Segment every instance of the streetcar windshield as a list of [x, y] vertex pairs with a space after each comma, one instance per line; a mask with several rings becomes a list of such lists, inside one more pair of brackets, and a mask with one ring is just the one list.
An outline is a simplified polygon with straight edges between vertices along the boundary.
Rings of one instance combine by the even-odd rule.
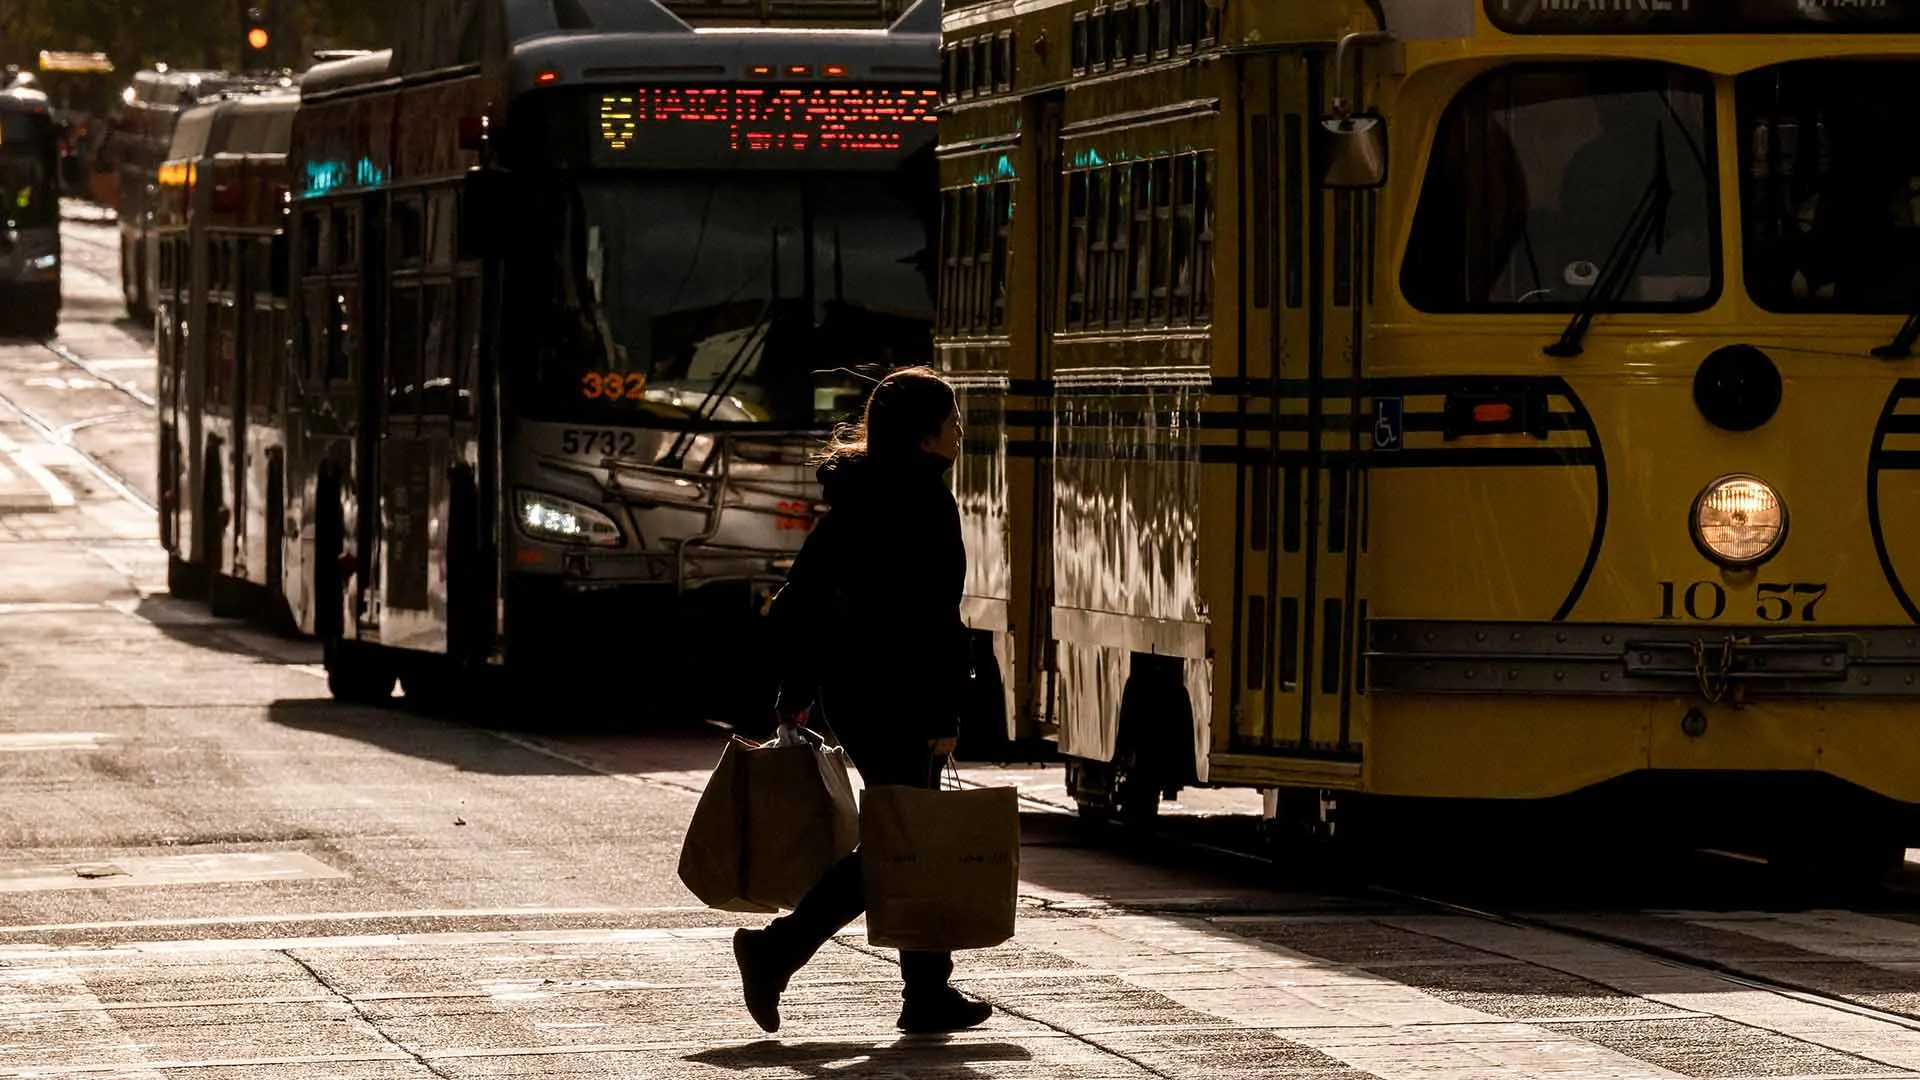
[[1705, 307], [1717, 292], [1718, 266], [1710, 79], [1701, 72], [1662, 64], [1592, 62], [1504, 67], [1474, 81], [1450, 104], [1436, 137], [1402, 271], [1402, 287], [1411, 304], [1432, 312], [1577, 310], [1639, 218], [1651, 212], [1657, 228], [1609, 310], [1685, 310]]
[[1774, 312], [1906, 314], [1920, 304], [1920, 114], [1911, 105], [1920, 84], [1920, 62], [1820, 61], [1775, 66], [1746, 74], [1735, 83], [1740, 138], [1746, 284], [1755, 303]]
[[838, 370], [926, 363], [931, 360], [933, 212], [898, 172], [814, 173], [588, 173], [560, 181], [540, 199], [532, 250], [523, 252], [508, 291], [518, 346], [520, 411], [544, 417], [718, 422], [816, 428], [841, 419], [866, 382]]
[[58, 199], [52, 167], [54, 159], [54, 136], [51, 122], [41, 114], [0, 113], [0, 216], [12, 227], [44, 226], [57, 222]]

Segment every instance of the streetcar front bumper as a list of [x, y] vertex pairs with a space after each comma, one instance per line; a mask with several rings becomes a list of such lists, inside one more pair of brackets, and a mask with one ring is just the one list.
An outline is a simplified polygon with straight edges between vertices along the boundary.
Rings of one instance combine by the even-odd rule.
[[1920, 697], [1920, 635], [1913, 628], [1832, 626], [1815, 629], [1709, 628], [1679, 624], [1621, 624], [1381, 619], [1367, 626], [1360, 711], [1365, 717], [1363, 789], [1374, 794], [1450, 798], [1534, 799], [1565, 795], [1641, 771], [1761, 776], [1803, 773], [1829, 776], [1900, 804], [1920, 806], [1920, 732], [1914, 701]]

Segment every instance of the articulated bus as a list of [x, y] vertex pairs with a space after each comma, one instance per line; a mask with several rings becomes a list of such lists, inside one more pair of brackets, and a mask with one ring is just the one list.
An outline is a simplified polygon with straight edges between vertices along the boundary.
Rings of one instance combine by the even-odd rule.
[[283, 623], [281, 514], [269, 509], [284, 505], [283, 385], [289, 335], [286, 229], [289, 191], [287, 161], [297, 91], [228, 91], [182, 113], [168, 158], [156, 172], [160, 197], [154, 223], [157, 281], [160, 535], [169, 556], [169, 586], [177, 595], [206, 597], [217, 615], [264, 613]]
[[1920, 4], [1774, 0], [1596, 4], [1511, 0], [1424, 0], [1268, 5], [1172, 0], [987, 0], [949, 5], [943, 19], [941, 363], [967, 388], [970, 445], [957, 479], [975, 547], [967, 616], [997, 654], [1015, 722], [1054, 737], [1087, 812], [1150, 815], [1167, 791], [1198, 784], [1262, 788], [1277, 824], [1312, 834], [1492, 813], [1510, 821], [1605, 805], [1618, 832], [1723, 833], [1784, 861], [1877, 872], [1919, 839], [1920, 532], [1920, 124], [1908, 102], [1920, 78]]
[[292, 275], [299, 355], [289, 381], [287, 596], [302, 628], [324, 639], [332, 692], [352, 700], [442, 696], [460, 672], [504, 668], [545, 672], [538, 661], [618, 643], [618, 656], [691, 680], [679, 657], [740, 647], [695, 626], [751, 626], [755, 599], [777, 585], [814, 519], [819, 494], [806, 456], [887, 368], [931, 361], [938, 13], [933, 1], [874, 27], [699, 26], [657, 4], [496, 2], [418, 10], [408, 47], [313, 67], [295, 123]]
[[0, 233], [0, 319], [7, 330], [48, 338], [57, 331], [61, 306], [61, 258], [58, 136], [45, 94], [31, 88], [0, 89], [0, 221], [4, 221], [4, 233]]

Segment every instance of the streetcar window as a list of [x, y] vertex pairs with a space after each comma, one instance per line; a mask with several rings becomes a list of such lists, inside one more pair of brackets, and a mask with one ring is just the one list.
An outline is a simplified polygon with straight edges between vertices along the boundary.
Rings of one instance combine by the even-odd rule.
[[1610, 253], [1652, 205], [1649, 196], [1663, 167], [1671, 192], [1664, 214], [1664, 234], [1645, 247], [1615, 310], [1695, 310], [1707, 305], [1718, 289], [1717, 222], [1711, 82], [1703, 73], [1670, 65], [1620, 62], [1508, 66], [1481, 77], [1461, 92], [1441, 119], [1400, 278], [1408, 301], [1428, 312], [1516, 309], [1576, 311], [1600, 276]]
[[1214, 241], [1214, 208], [1212, 202], [1212, 180], [1213, 156], [1209, 153], [1190, 155], [1194, 180], [1193, 213], [1197, 224], [1191, 273], [1193, 300], [1192, 322], [1202, 326], [1211, 322], [1214, 275], [1213, 251]]
[[1920, 300], [1920, 153], [1913, 140], [1920, 135], [1920, 119], [1909, 103], [1920, 80], [1920, 63], [1879, 61], [1810, 61], [1753, 71], [1736, 81], [1746, 281], [1754, 302], [1771, 311], [1894, 314], [1909, 313]]
[[1128, 257], [1126, 269], [1126, 320], [1129, 325], [1139, 326], [1146, 320], [1149, 294], [1152, 282], [1148, 261], [1150, 257], [1154, 207], [1151, 195], [1150, 166], [1146, 161], [1131, 165], [1129, 184], [1132, 195], [1129, 218]]
[[1168, 314], [1170, 288], [1168, 269], [1170, 264], [1169, 253], [1174, 231], [1174, 186], [1172, 178], [1172, 158], [1160, 158], [1151, 163], [1152, 222], [1147, 255], [1135, 257], [1146, 269], [1144, 288], [1147, 305], [1146, 319], [1152, 325], [1164, 325]]
[[1068, 180], [1068, 221], [1069, 237], [1067, 247], [1068, 264], [1066, 282], [1066, 324], [1070, 327], [1078, 327], [1084, 324], [1087, 296], [1089, 233], [1088, 204], [1089, 172], [1079, 171], [1071, 174]]

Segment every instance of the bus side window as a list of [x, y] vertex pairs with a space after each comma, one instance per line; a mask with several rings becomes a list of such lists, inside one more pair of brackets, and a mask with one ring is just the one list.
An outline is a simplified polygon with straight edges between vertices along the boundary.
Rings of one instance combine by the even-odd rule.
[[390, 415], [413, 416], [419, 413], [419, 394], [422, 377], [421, 364], [421, 291], [416, 283], [396, 283], [391, 294], [390, 307], [389, 368], [387, 390]]
[[465, 277], [458, 281], [457, 309], [458, 329], [455, 345], [456, 351], [453, 374], [453, 388], [455, 399], [453, 413], [455, 420], [471, 420], [475, 413], [474, 396], [479, 390], [479, 358], [482, 328], [480, 324], [481, 305], [480, 300], [482, 281], [476, 277]]
[[353, 378], [352, 361], [355, 357], [359, 318], [359, 292], [357, 283], [338, 283], [329, 288], [327, 337], [328, 345], [327, 377], [334, 382]]
[[424, 337], [420, 366], [421, 382], [420, 410], [422, 415], [437, 418], [451, 417], [455, 411], [452, 368], [457, 327], [454, 321], [451, 284], [436, 282], [425, 286], [422, 292], [423, 303]]
[[395, 198], [393, 205], [393, 245], [394, 265], [398, 267], [411, 267], [420, 265], [425, 249], [425, 232], [424, 207], [420, 196]]
[[326, 267], [324, 256], [325, 249], [323, 233], [325, 218], [317, 212], [310, 211], [303, 214], [300, 223], [303, 273], [312, 274], [322, 272]]

